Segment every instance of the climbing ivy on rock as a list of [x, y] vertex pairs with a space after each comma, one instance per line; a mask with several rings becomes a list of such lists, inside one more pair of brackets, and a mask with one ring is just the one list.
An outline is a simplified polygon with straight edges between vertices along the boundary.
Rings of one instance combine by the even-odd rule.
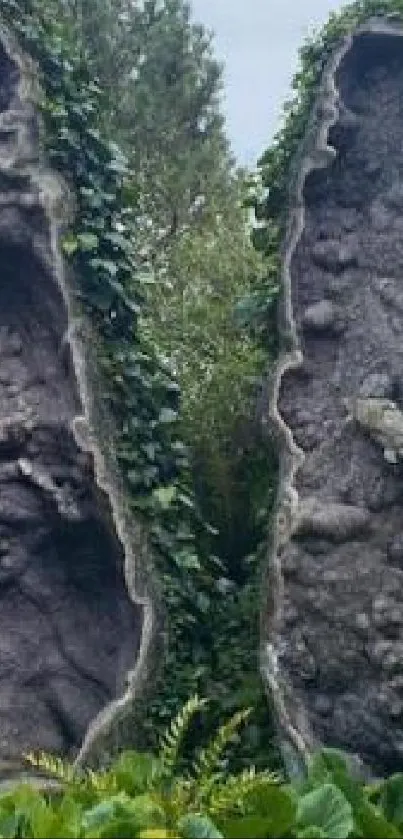
[[[211, 585], [212, 568], [201, 567], [195, 552], [193, 535], [196, 525], [203, 526], [193, 501], [186, 449], [178, 432], [179, 387], [166, 361], [146, 339], [137, 326], [144, 302], [143, 281], [151, 281], [137, 269], [133, 245], [135, 207], [126, 200], [127, 180], [127, 161], [117, 145], [104, 135], [100, 127], [104, 94], [90, 72], [82, 44], [58, 0], [2, 0], [1, 14], [26, 50], [37, 63], [40, 73], [46, 154], [51, 166], [62, 174], [69, 184], [75, 199], [75, 217], [63, 241], [64, 254], [74, 270], [79, 303], [90, 318], [97, 344], [97, 357], [103, 377], [103, 397], [111, 410], [116, 430], [115, 448], [117, 460], [126, 483], [128, 499], [134, 514], [147, 522], [150, 541], [155, 549], [164, 586], [164, 603], [172, 617], [170, 634], [173, 660], [179, 636], [191, 646], [193, 629], [203, 619]], [[134, 196], [130, 185], [130, 200]]]

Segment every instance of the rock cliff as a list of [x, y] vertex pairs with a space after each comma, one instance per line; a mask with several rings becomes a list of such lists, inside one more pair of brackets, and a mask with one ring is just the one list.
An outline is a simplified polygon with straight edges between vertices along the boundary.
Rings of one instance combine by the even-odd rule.
[[283, 298], [281, 312], [283, 349], [271, 387], [271, 418], [281, 441], [281, 479], [263, 615], [262, 672], [277, 714], [284, 750], [291, 770], [313, 746], [321, 742], [357, 754], [374, 772], [395, 771], [403, 759], [403, 173], [403, 31], [396, 23], [372, 19], [345, 39], [328, 64], [300, 158], [292, 194], [283, 264]]
[[71, 201], [66, 187], [49, 171], [42, 156], [34, 68], [3, 28], [0, 32], [0, 770], [7, 776], [13, 762], [30, 749], [76, 753], [85, 738], [84, 754], [94, 742], [97, 731], [108, 726], [131, 698], [135, 666], [143, 661], [150, 629], [150, 606], [134, 592], [134, 558], [138, 534], [126, 520], [118, 480], [103, 455], [100, 437], [102, 406], [96, 395], [96, 361], [90, 329], [74, 308], [74, 280], [66, 274], [60, 254], [60, 235]]

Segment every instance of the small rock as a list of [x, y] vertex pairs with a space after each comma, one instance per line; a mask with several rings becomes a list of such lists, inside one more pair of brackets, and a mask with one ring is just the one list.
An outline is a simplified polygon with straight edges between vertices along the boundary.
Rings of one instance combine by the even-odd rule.
[[284, 622], [289, 625], [293, 625], [298, 622], [299, 614], [297, 609], [293, 605], [289, 605], [284, 608]]
[[371, 224], [374, 229], [379, 232], [383, 232], [389, 228], [391, 223], [391, 215], [382, 201], [378, 198], [373, 201], [370, 208], [369, 213]]
[[369, 617], [366, 613], [357, 613], [355, 620], [355, 625], [356, 629], [365, 634], [369, 631], [371, 624]]
[[398, 211], [401, 211], [403, 208], [403, 183], [397, 182], [393, 184], [385, 195], [383, 201], [386, 206]]
[[401, 650], [399, 654], [399, 652], [395, 651], [389, 651], [384, 658], [381, 664], [383, 670], [388, 673], [397, 671], [403, 669], [403, 654]]
[[332, 712], [333, 708], [333, 704], [331, 700], [327, 696], [323, 695], [318, 695], [314, 701], [314, 708], [317, 713], [323, 716], [329, 716]]
[[399, 675], [398, 675], [389, 681], [389, 686], [390, 688], [398, 693], [402, 693], [403, 691], [403, 674]]
[[382, 167], [380, 163], [372, 160], [367, 160], [364, 164], [364, 169], [365, 173], [369, 176], [374, 177], [378, 176], [382, 171]]
[[20, 387], [19, 385], [12, 384], [7, 386], [7, 391], [10, 396], [16, 396], [18, 395], [20, 391]]
[[379, 593], [374, 600], [372, 606], [374, 611], [377, 612], [382, 611], [386, 611], [390, 605], [390, 601], [383, 595]]
[[399, 566], [403, 566], [403, 534], [398, 534], [390, 541], [387, 547], [387, 556], [390, 562], [395, 563]]
[[403, 714], [403, 701], [397, 698], [388, 702], [388, 708], [390, 716], [395, 719], [400, 718]]
[[296, 533], [309, 535], [316, 534], [336, 542], [342, 542], [367, 529], [370, 523], [371, 516], [367, 509], [352, 505], [341, 504], [333, 502], [323, 502], [316, 498], [306, 498], [300, 503], [299, 518]]
[[304, 550], [313, 556], [322, 556], [328, 554], [332, 547], [328, 541], [322, 539], [312, 538], [308, 538], [303, 540], [303, 546]]
[[398, 673], [403, 671], [403, 644], [401, 641], [379, 640], [372, 645], [368, 650], [370, 658], [386, 673]]
[[333, 569], [328, 569], [324, 571], [323, 576], [323, 581], [326, 583], [337, 583], [339, 580], [339, 573], [337, 570]]
[[339, 150], [342, 150], [348, 146], [351, 142], [352, 137], [359, 127], [359, 121], [357, 116], [346, 107], [342, 106], [338, 121], [331, 127], [329, 134], [329, 141], [332, 146]]
[[328, 240], [325, 242], [320, 241], [315, 244], [312, 251], [312, 257], [314, 262], [321, 267], [331, 272], [341, 273], [344, 270], [357, 264], [357, 256], [352, 247], [347, 244], [341, 244], [336, 240]]
[[367, 398], [371, 397], [376, 398], [391, 398], [392, 394], [392, 384], [390, 376], [386, 373], [374, 373], [366, 377], [360, 388], [359, 393], [361, 397]]
[[298, 569], [298, 558], [297, 554], [293, 551], [285, 553], [284, 554], [281, 559], [281, 563], [283, 574], [288, 577], [296, 576]]
[[398, 316], [393, 316], [390, 321], [390, 324], [392, 329], [395, 333], [396, 334], [400, 336], [401, 335], [402, 327], [402, 323], [401, 318], [397, 317]]
[[335, 326], [337, 315], [337, 310], [332, 302], [324, 299], [306, 309], [303, 316], [303, 324], [305, 328], [314, 331], [325, 331]]
[[16, 333], [9, 338], [6, 349], [7, 355], [12, 356], [17, 356], [21, 355], [23, 348], [23, 344], [21, 340]]

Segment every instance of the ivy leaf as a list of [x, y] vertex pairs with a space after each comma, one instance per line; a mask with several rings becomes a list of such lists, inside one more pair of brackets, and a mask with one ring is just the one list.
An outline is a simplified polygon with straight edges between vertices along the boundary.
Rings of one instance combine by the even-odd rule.
[[174, 422], [178, 417], [178, 413], [168, 408], [164, 408], [160, 411], [159, 418], [159, 422], [166, 424]]
[[117, 264], [111, 260], [107, 260], [98, 258], [95, 258], [90, 261], [90, 265], [96, 270], [100, 269], [106, 272], [110, 277], [115, 277], [119, 270]]
[[92, 251], [97, 250], [99, 244], [99, 240], [97, 235], [92, 233], [81, 233], [77, 235], [77, 240], [80, 246], [81, 250], [86, 251]]
[[153, 497], [156, 499], [162, 510], [167, 510], [171, 505], [174, 498], [176, 494], [176, 487], [173, 485], [165, 487], [160, 487], [154, 490]]

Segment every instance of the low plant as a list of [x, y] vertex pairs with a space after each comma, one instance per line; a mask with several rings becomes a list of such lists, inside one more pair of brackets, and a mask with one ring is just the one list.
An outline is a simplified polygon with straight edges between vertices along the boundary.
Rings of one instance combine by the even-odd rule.
[[396, 774], [384, 780], [368, 785], [355, 778], [349, 769], [347, 757], [335, 749], [323, 749], [310, 759], [303, 779], [291, 784], [272, 773], [251, 768], [232, 776], [228, 770], [228, 750], [248, 717], [249, 710], [237, 712], [217, 732], [211, 741], [197, 755], [190, 770], [184, 772], [181, 767], [181, 750], [191, 727], [196, 724], [207, 701], [194, 697], [188, 701], [162, 738], [157, 756], [133, 751], [123, 751], [108, 768], [95, 772], [89, 769], [80, 769], [58, 758], [43, 754], [27, 756], [27, 763], [57, 782], [45, 791], [26, 783], [0, 795], [0, 837], [37, 838], [68, 837], [106, 839], [110, 837], [131, 837], [141, 839], [195, 839], [295, 837], [299, 839], [347, 839], [351, 837], [403, 837], [403, 774]]

